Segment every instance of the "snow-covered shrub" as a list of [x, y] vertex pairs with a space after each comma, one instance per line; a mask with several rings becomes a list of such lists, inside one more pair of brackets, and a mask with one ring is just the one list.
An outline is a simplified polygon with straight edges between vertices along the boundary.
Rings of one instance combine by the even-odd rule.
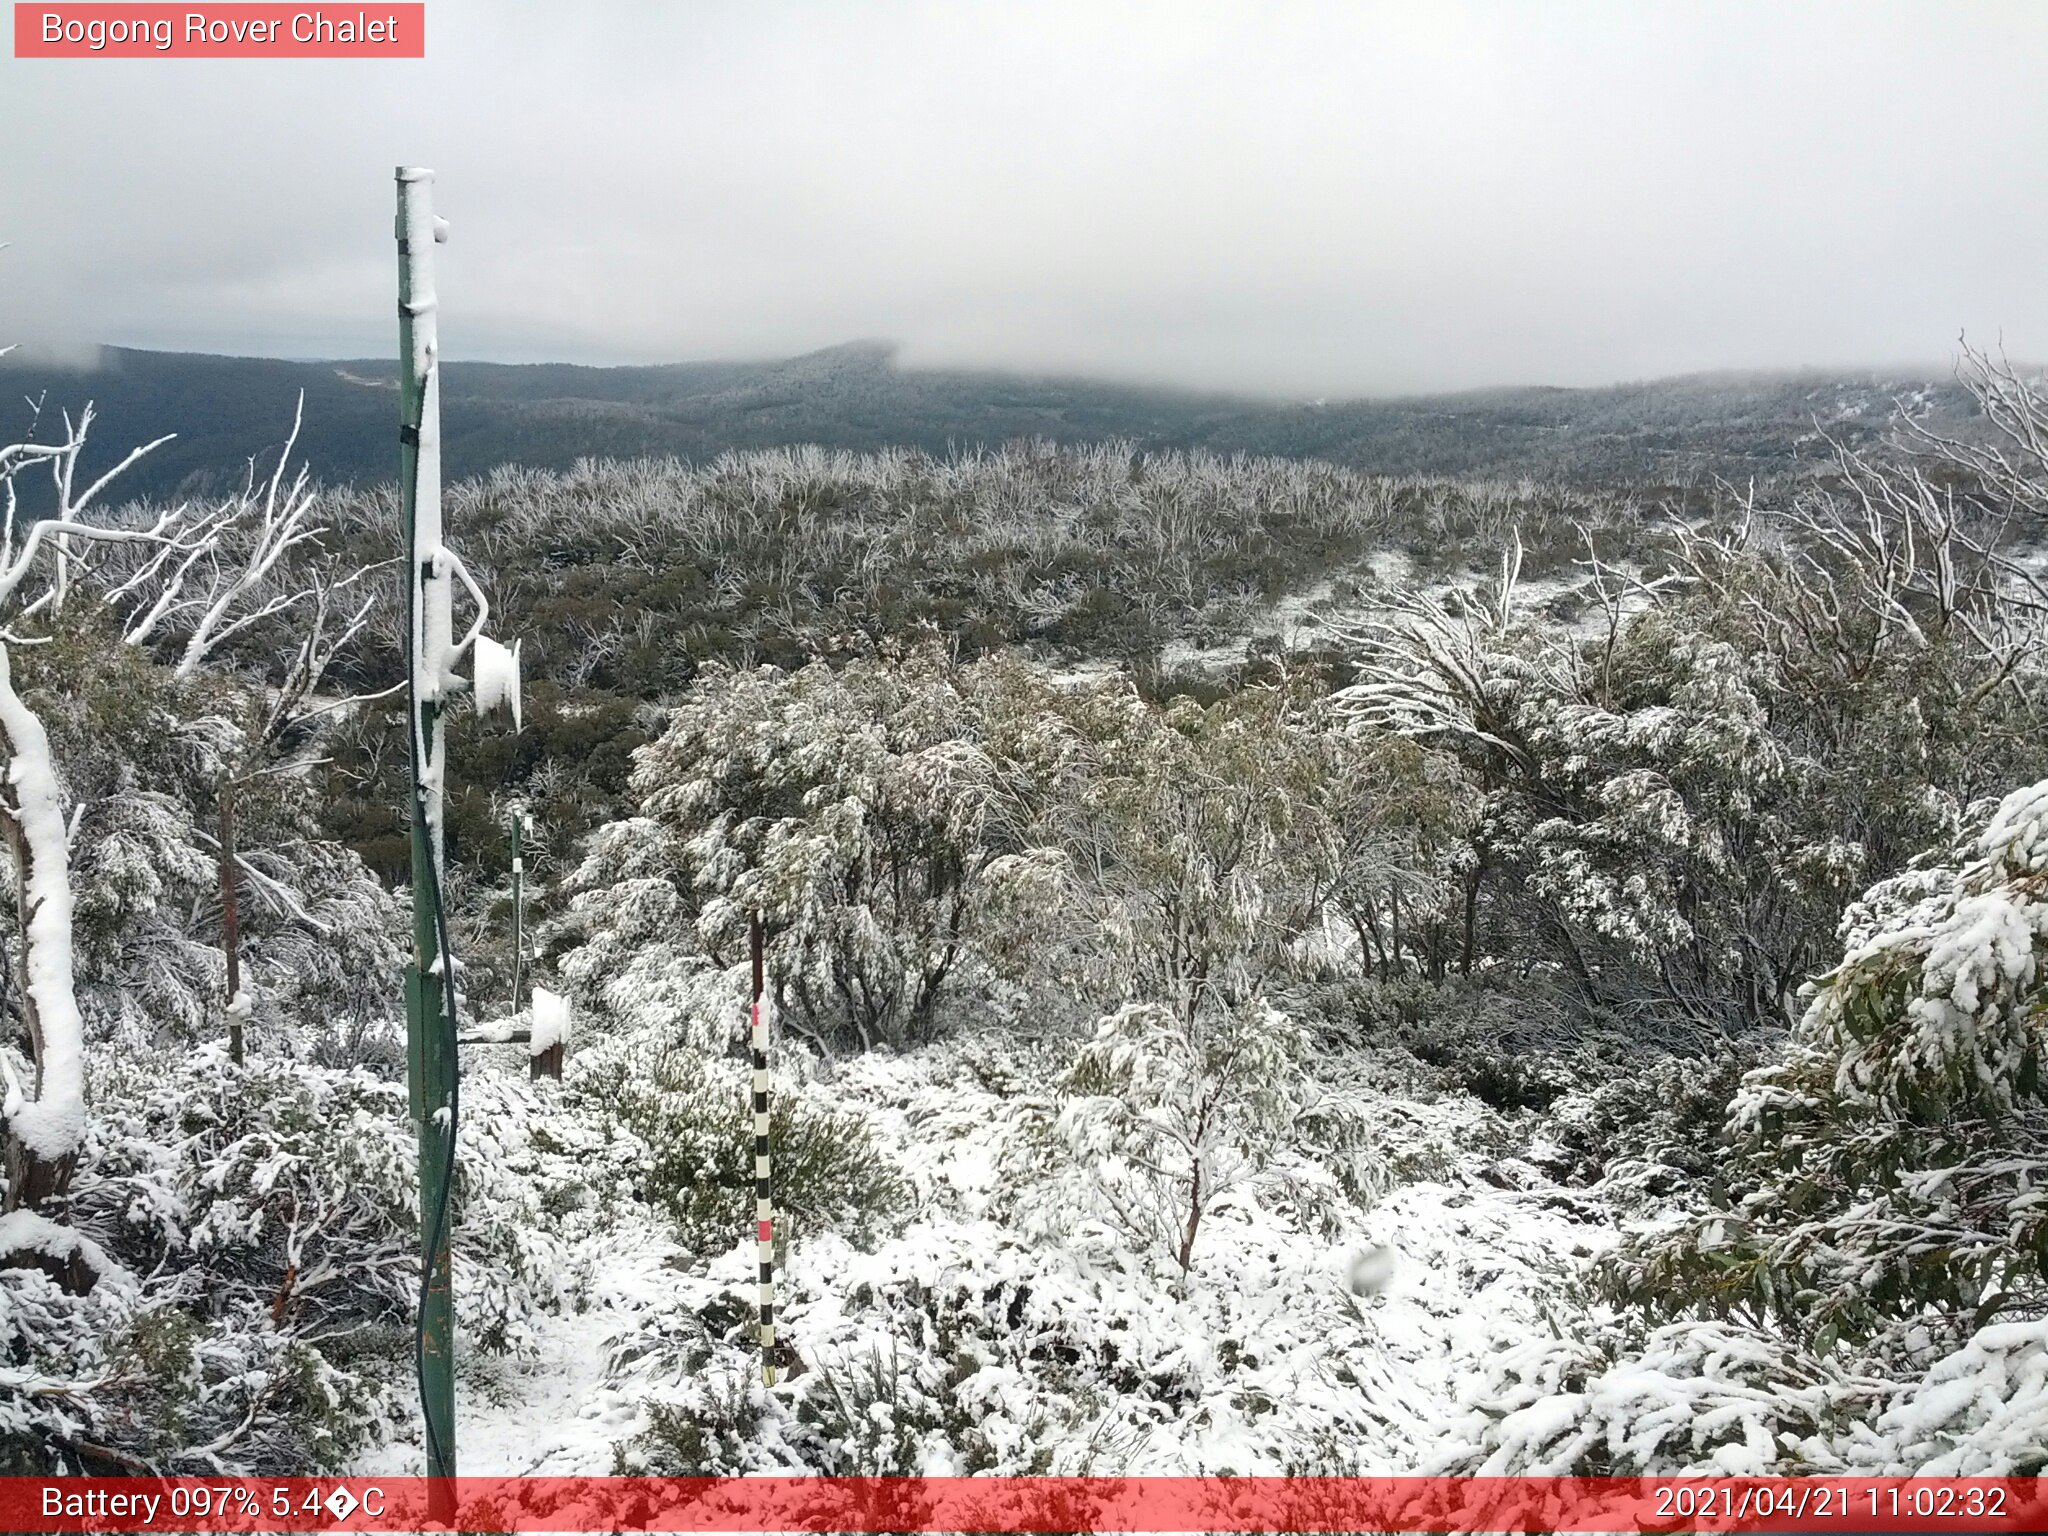
[[1705, 1059], [1660, 1055], [1612, 1058], [1594, 1086], [1576, 1082], [1549, 1106], [1545, 1127], [1560, 1154], [1560, 1172], [1577, 1181], [1601, 1183], [1604, 1194], [1631, 1209], [1669, 1211], [1673, 1198], [1690, 1191], [1702, 1196], [1724, 1157], [1722, 1133], [1728, 1106], [1753, 1055], [1730, 1049]]
[[1497, 975], [1475, 982], [1451, 973], [1433, 980], [1426, 970], [1384, 978], [1374, 973], [1299, 991], [1299, 1006], [1345, 1040], [1404, 1050], [1433, 1069], [1443, 1086], [1459, 1089], [1498, 1109], [1543, 1108], [1585, 1080], [1587, 1044], [1560, 1014], [1554, 999]]
[[1876, 1419], [1869, 1438], [1890, 1465], [1909, 1467], [1918, 1475], [1932, 1477], [2042, 1476], [2048, 1469], [2048, 1325], [2037, 1319], [1982, 1327], [1960, 1347], [1934, 1363], [1919, 1380], [1903, 1384]]
[[1024, 1199], [1026, 1225], [1059, 1226], [1075, 1208], [1107, 1222], [1138, 1252], [1170, 1259], [1183, 1274], [1191, 1270], [1203, 1220], [1223, 1203], [1267, 1178], [1300, 1110], [1302, 1035], [1295, 1022], [1264, 1004], [1190, 1015], [1158, 1004], [1132, 1004], [1103, 1019], [1057, 1086], [1051, 1113], [1018, 1146], [1025, 1161], [1039, 1165], [1051, 1153], [1050, 1181]]
[[559, 962], [559, 971], [579, 1004], [611, 1021], [621, 1034], [644, 1033], [714, 1050], [736, 1035], [746, 1014], [746, 983], [709, 960], [696, 937], [682, 851], [668, 830], [652, 817], [634, 817], [604, 825], [590, 836], [582, 862], [565, 883], [570, 910], [554, 927], [554, 940], [570, 946]]
[[2048, 1329], [2039, 1320], [1986, 1326], [1947, 1354], [1919, 1348], [1866, 1356], [1839, 1349], [1823, 1356], [1790, 1345], [1781, 1332], [1732, 1318], [1692, 1319], [1661, 1325], [1640, 1337], [1598, 1314], [1564, 1315], [1552, 1331], [1506, 1347], [1490, 1360], [1463, 1413], [1446, 1422], [1426, 1472], [1471, 1475], [1904, 1475], [1928, 1477], [2035, 1477], [2048, 1467]]
[[[139, 1051], [223, 1035], [224, 975], [216, 821], [221, 783], [246, 753], [261, 698], [239, 680], [202, 677], [182, 682], [106, 629], [82, 619], [47, 645], [23, 650], [16, 662], [17, 684], [45, 723], [75, 829], [72, 842], [73, 940], [80, 1009], [89, 1037]], [[404, 923], [396, 903], [349, 850], [313, 836], [315, 809], [308, 785], [289, 775], [255, 779], [238, 794], [240, 922], [244, 986], [254, 999], [253, 1050], [293, 1053], [326, 1027], [351, 1024], [389, 1006], [399, 984]], [[0, 932], [15, 927], [15, 914], [0, 906]]]
[[[1987, 638], [2025, 633], [2027, 615], [1997, 600], [1998, 571], [1937, 530], [1879, 529], [1877, 549], [1807, 553], [1798, 541], [1825, 537], [1790, 516], [1714, 543], [1679, 529], [1683, 567], [1652, 593], [1604, 585], [1605, 622], [1586, 638], [1530, 619], [1514, 605], [1515, 560], [1485, 601], [1456, 604], [1413, 596], [1356, 635], [1361, 679], [1340, 697], [1354, 718], [1457, 754], [1484, 793], [1464, 854], [1466, 953], [1545, 982], [1584, 1016], [1677, 1052], [1698, 1052], [1734, 1035], [1781, 1030], [1795, 1017], [1800, 986], [1830, 955], [1836, 921], [1856, 891], [1902, 868], [1917, 851], [1959, 835], [1972, 798], [2045, 768], [2033, 692], [2004, 685], [2039, 662]], [[1954, 591], [1934, 579], [1942, 559], [1981, 567]], [[1940, 607], [1966, 591], [1970, 614]]]
[[150, 1469], [191, 1473], [246, 1470], [293, 1474], [345, 1465], [348, 1457], [387, 1436], [408, 1405], [396, 1352], [387, 1341], [347, 1337], [312, 1340], [276, 1327], [263, 1309], [235, 1308], [213, 1316], [157, 1282], [100, 1283], [84, 1297], [68, 1295], [35, 1270], [0, 1270], [0, 1322], [16, 1341], [14, 1366], [0, 1368], [0, 1472], [125, 1474]]
[[1478, 957], [1471, 949], [1477, 937], [1462, 921], [1477, 875], [1472, 836], [1480, 804], [1478, 786], [1456, 758], [1397, 735], [1374, 733], [1351, 734], [1326, 719], [1318, 742], [1327, 763], [1314, 795], [1321, 812], [1319, 830], [1333, 854], [1324, 877], [1329, 918], [1349, 939], [1351, 967], [1397, 990], [1411, 978], [1440, 984], [1453, 968], [1468, 975]]
[[740, 1365], [722, 1372], [695, 1374], [688, 1396], [682, 1400], [658, 1400], [648, 1404], [646, 1429], [615, 1448], [613, 1475], [688, 1477], [718, 1476], [762, 1469], [777, 1421], [758, 1391], [757, 1366]]
[[648, 1402], [646, 1428], [620, 1450], [616, 1470], [690, 1476], [796, 1471], [830, 1475], [1105, 1474], [1121, 1471], [1135, 1443], [1172, 1410], [1190, 1410], [1200, 1396], [1196, 1316], [1165, 1296], [1149, 1271], [1136, 1279], [1093, 1264], [1078, 1274], [1062, 1250], [997, 1236], [987, 1227], [952, 1225], [910, 1232], [852, 1266], [834, 1253], [833, 1282], [821, 1297], [800, 1275], [786, 1288], [797, 1311], [825, 1303], [830, 1316], [805, 1331], [800, 1367], [764, 1396], [746, 1355], [711, 1365], [703, 1355]]
[[1297, 941], [1322, 927], [1322, 900], [1334, 882], [1338, 842], [1328, 822], [1326, 798], [1345, 766], [1314, 704], [1314, 682], [1308, 676], [1288, 676], [1273, 686], [1249, 687], [1207, 707], [1186, 696], [1155, 708], [1116, 686], [1075, 693], [1041, 728], [1072, 741], [1060, 793], [1048, 797], [1043, 816], [1072, 871], [1070, 902], [1095, 930], [1077, 982], [1088, 997], [1109, 1008], [1131, 999], [1157, 999], [1191, 1016], [1250, 1008], [1297, 972]]
[[[409, 1326], [417, 1292], [418, 1152], [403, 1086], [355, 1068], [343, 1072], [266, 1059], [237, 1068], [209, 1048], [167, 1078], [130, 1068], [110, 1074], [101, 1097], [112, 1109], [91, 1191], [80, 1191], [80, 1209], [153, 1210], [161, 1241], [178, 1232], [177, 1248], [207, 1270], [210, 1297], [241, 1291], [308, 1332], [395, 1320]], [[459, 1322], [488, 1347], [519, 1348], [534, 1311], [558, 1302], [559, 1249], [547, 1208], [556, 1184], [582, 1194], [581, 1159], [563, 1158], [546, 1167], [533, 1144], [546, 1137], [551, 1112], [526, 1085], [500, 1074], [475, 1075], [464, 1097], [464, 1146], [454, 1194]], [[168, 1163], [158, 1149], [166, 1144], [179, 1149]]]
[[2048, 1306], [2048, 1160], [2038, 1150], [2048, 1136], [2048, 1005], [2040, 963], [2048, 948], [2048, 781], [2005, 797], [1960, 868], [1932, 882], [1922, 870], [1872, 892], [1849, 919], [1844, 962], [1825, 978], [1781, 1059], [1749, 1075], [1730, 1112], [1724, 1198], [1685, 1232], [1633, 1250], [1619, 1278], [1624, 1294], [1666, 1307], [1740, 1308], [1811, 1342], [1819, 1351], [1908, 1323], [1955, 1342], [1994, 1317]]
[[1111, 1475], [1127, 1451], [1126, 1436], [1108, 1435], [1092, 1422], [1103, 1406], [1099, 1395], [1086, 1388], [1028, 1403], [1008, 1365], [989, 1349], [987, 1339], [950, 1311], [951, 1298], [936, 1293], [924, 1299], [931, 1329], [922, 1349], [896, 1339], [823, 1358], [797, 1382], [779, 1432], [787, 1453], [824, 1476], [891, 1477], [930, 1475], [942, 1468], [958, 1476], [1007, 1471], [1046, 1476], [1056, 1465], [1064, 1476]]
[[[634, 1175], [639, 1196], [670, 1214], [685, 1241], [710, 1252], [726, 1249], [751, 1227], [754, 1204], [754, 1150], [749, 1072], [743, 1062], [705, 1056], [684, 1045], [652, 1044], [643, 1037], [626, 1044], [607, 1043], [583, 1055], [571, 1080], [572, 1091], [630, 1132], [645, 1153]], [[782, 1080], [770, 1100], [775, 1204], [781, 1234], [841, 1230], [858, 1234], [876, 1231], [904, 1208], [909, 1194], [900, 1176], [857, 1116], [832, 1109], [815, 1088]]]
[[[65, 1213], [122, 1267], [83, 1298], [62, 1297], [35, 1271], [0, 1271], [0, 1311], [12, 1312], [27, 1356], [0, 1370], [0, 1424], [22, 1427], [22, 1456], [36, 1468], [150, 1465], [169, 1469], [296, 1472], [341, 1465], [410, 1410], [411, 1326], [418, 1288], [417, 1150], [403, 1087], [359, 1070], [336, 1071], [262, 1057], [239, 1068], [212, 1046], [168, 1058], [106, 1060], [93, 1083], [98, 1113]], [[547, 1108], [519, 1081], [486, 1074], [469, 1086], [455, 1203], [458, 1318], [466, 1337], [485, 1350], [526, 1348], [536, 1312], [563, 1301], [559, 1211], [589, 1202], [584, 1149], [547, 1153]]]
[[1479, 1472], [1856, 1471], [1997, 1475], [2040, 1472], [2048, 1410], [2048, 1191], [2048, 1085], [2041, 1072], [2048, 1017], [2048, 781], [2008, 795], [1964, 853], [1943, 869], [1922, 867], [1874, 887], [1845, 920], [1846, 958], [1821, 983], [1792, 1038], [1772, 1062], [1747, 1074], [1730, 1108], [1705, 1200], [1688, 1200], [1656, 1227], [1627, 1240], [1598, 1269], [1606, 1296], [1630, 1309], [1620, 1316], [1587, 1309], [1560, 1332], [1499, 1360], [1448, 1456], [1454, 1469]]
[[1485, 1476], [1642, 1476], [1680, 1472], [1728, 1476], [1825, 1474], [1849, 1469], [1840, 1450], [1895, 1390], [1889, 1379], [1788, 1349], [1776, 1333], [1732, 1320], [1670, 1324], [1625, 1347], [1607, 1319], [1568, 1314], [1561, 1328], [1504, 1348], [1487, 1365], [1485, 1385], [1473, 1394], [1468, 1414], [1445, 1425], [1437, 1453], [1424, 1472]]
[[984, 746], [972, 684], [933, 646], [832, 669], [819, 662], [792, 674], [708, 669], [672, 714], [666, 734], [637, 753], [632, 785], [660, 840], [626, 832], [600, 840], [575, 883], [586, 890], [607, 883], [613, 862], [630, 889], [599, 901], [639, 923], [659, 913], [690, 921], [702, 950], [725, 961], [743, 954], [750, 912], [768, 921], [777, 984], [792, 1022], [821, 1036], [869, 1045], [927, 1036], [939, 1026], [938, 1004], [948, 983], [993, 947], [984, 909], [1024, 850], [1006, 833], [1005, 786]]

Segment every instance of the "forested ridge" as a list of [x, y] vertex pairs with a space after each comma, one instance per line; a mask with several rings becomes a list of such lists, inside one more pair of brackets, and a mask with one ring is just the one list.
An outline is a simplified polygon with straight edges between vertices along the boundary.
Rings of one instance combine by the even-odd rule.
[[[1821, 432], [1858, 445], [1876, 440], [1900, 403], [1948, 430], [1968, 430], [1975, 409], [1968, 393], [1942, 370], [1704, 374], [1591, 388], [1528, 387], [1363, 399], [1290, 400], [1063, 377], [906, 366], [887, 343], [854, 343], [788, 359], [619, 367], [451, 362], [444, 367], [445, 454], [451, 475], [480, 476], [506, 465], [564, 472], [581, 460], [676, 456], [694, 460], [803, 442], [858, 453], [912, 447], [937, 456], [1035, 439], [1077, 445], [1124, 439], [1146, 449], [1319, 459], [1383, 474], [1563, 478], [1577, 484], [1677, 486], [1793, 473], [1827, 458]], [[60, 366], [24, 351], [0, 360], [7, 397], [91, 398], [136, 441], [177, 433], [127, 481], [131, 494], [224, 493], [238, 481], [247, 456], [278, 441], [281, 404], [304, 390], [310, 411], [300, 447], [316, 478], [328, 484], [387, 485], [395, 475], [395, 371], [389, 359], [327, 361], [232, 357], [108, 347]]]
[[[465, 1471], [2014, 1472], [2048, 1464], [2042, 951], [2048, 941], [2047, 400], [2033, 375], [1972, 354], [1951, 403], [1812, 438], [1772, 475], [1612, 476], [1566, 454], [1527, 478], [1393, 472], [1136, 440], [784, 448], [492, 469], [448, 489], [448, 527], [528, 677], [522, 725], [456, 712], [448, 828], [464, 1021], [511, 1032], [510, 818], [524, 814], [540, 981], [575, 1006], [565, 1078], [530, 1080], [518, 1045], [467, 1045], [456, 1254]], [[131, 427], [111, 409], [58, 423], [56, 402], [0, 463], [24, 509], [0, 555], [1, 688], [16, 900], [2, 903], [10, 1209], [0, 1220], [0, 1471], [416, 1469], [410, 1334], [419, 1223], [402, 1028], [406, 769], [392, 494], [297, 476], [297, 441], [207, 495], [80, 472]], [[742, 1059], [748, 921], [760, 915], [773, 987], [785, 1380], [764, 1390], [752, 1351], [751, 1139]], [[241, 993], [226, 990], [220, 804], [234, 786]]]

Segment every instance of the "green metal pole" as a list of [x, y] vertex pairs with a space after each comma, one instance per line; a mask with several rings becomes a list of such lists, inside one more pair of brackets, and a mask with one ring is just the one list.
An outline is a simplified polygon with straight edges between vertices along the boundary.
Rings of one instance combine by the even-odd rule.
[[398, 211], [401, 445], [401, 503], [406, 545], [414, 958], [407, 975], [410, 1100], [419, 1140], [423, 1272], [416, 1353], [433, 1517], [444, 1522], [453, 1514], [452, 1479], [456, 1475], [450, 1228], [457, 1086], [450, 971], [442, 897], [445, 752], [443, 716], [451, 666], [453, 573], [442, 553], [436, 311], [431, 258], [443, 228], [432, 214], [432, 171], [402, 167], [397, 170]]

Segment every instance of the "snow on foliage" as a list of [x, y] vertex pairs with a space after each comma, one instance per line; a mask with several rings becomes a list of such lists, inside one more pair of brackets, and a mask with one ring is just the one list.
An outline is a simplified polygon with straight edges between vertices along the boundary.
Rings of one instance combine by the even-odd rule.
[[985, 703], [933, 649], [922, 648], [892, 664], [833, 670], [820, 662], [788, 676], [773, 671], [709, 673], [672, 713], [667, 733], [637, 754], [633, 783], [650, 826], [601, 838], [571, 887], [610, 887], [589, 899], [637, 927], [658, 915], [688, 919], [702, 954], [736, 957], [755, 911], [768, 923], [785, 1016], [813, 1034], [872, 1044], [928, 1033], [947, 984], [976, 957], [1017, 861], [1016, 828], [1005, 818], [1006, 794], [977, 722]]
[[1847, 918], [1848, 954], [1820, 985], [1779, 1059], [1749, 1074], [1732, 1105], [1712, 1204], [1623, 1245], [1607, 1263], [1609, 1294], [1666, 1321], [1638, 1340], [1611, 1315], [1581, 1314], [1569, 1339], [1538, 1341], [1503, 1359], [1444, 1464], [1471, 1471], [1917, 1472], [1926, 1475], [2032, 1474], [2048, 1464], [2048, 1334], [2039, 1315], [2048, 1306], [2046, 1166], [2037, 1151], [2048, 1128], [2042, 1068], [2042, 960], [2048, 932], [2048, 781], [2008, 795], [1945, 872], [1926, 868], [1872, 890]]
[[1338, 702], [1360, 724], [1399, 732], [1454, 752], [1487, 788], [1468, 859], [1485, 906], [1564, 939], [1561, 976], [1589, 1014], [1618, 1014], [1677, 1049], [1791, 1022], [1803, 982], [1826, 962], [1825, 940], [1855, 891], [1961, 832], [1963, 807], [2030, 765], [2021, 699], [2001, 686], [2023, 662], [1986, 641], [2022, 623], [2018, 609], [1991, 626], [1916, 621], [1891, 582], [1910, 577], [1909, 559], [1968, 561], [1951, 528], [1937, 558], [1894, 529], [1905, 550], [1843, 548], [1846, 575], [1809, 559], [1757, 522], [1715, 544], [1674, 523], [1678, 570], [1651, 589], [1627, 590], [1594, 558], [1594, 589], [1608, 622], [1591, 640], [1516, 613], [1512, 560], [1498, 589], [1459, 604], [1412, 594], [1353, 633], [1361, 675]]
[[[26, 1353], [0, 1379], [0, 1439], [20, 1461], [11, 1471], [101, 1467], [84, 1445], [101, 1446], [167, 1471], [239, 1468], [287, 1474], [334, 1466], [391, 1435], [410, 1410], [410, 1327], [417, 1286], [417, 1145], [407, 1120], [404, 1087], [359, 1068], [344, 1071], [258, 1058], [239, 1068], [211, 1046], [172, 1063], [101, 1062], [93, 1086], [99, 1107], [72, 1192], [70, 1216], [102, 1269], [144, 1278], [69, 1298], [35, 1270], [0, 1270], [0, 1313]], [[473, 1113], [457, 1185], [457, 1317], [473, 1349], [531, 1354], [543, 1315], [577, 1300], [590, 1272], [569, 1258], [568, 1242], [604, 1200], [609, 1164], [518, 1079], [486, 1073], [467, 1087]]]
[[[1354, 1197], [1325, 1179], [1320, 1199], [1304, 1207], [1286, 1180], [1240, 1180], [1206, 1217], [1194, 1272], [1176, 1285], [1173, 1252], [1138, 1248], [1088, 1188], [1059, 1178], [1026, 1193], [1019, 1170], [1042, 1180], [1048, 1057], [985, 1038], [899, 1056], [854, 1057], [824, 1087], [840, 1113], [856, 1116], [916, 1192], [913, 1206], [877, 1232], [799, 1226], [778, 1291], [800, 1369], [766, 1396], [747, 1390], [749, 1250], [729, 1241], [670, 1277], [667, 1337], [638, 1346], [621, 1318], [617, 1382], [639, 1401], [634, 1429], [613, 1466], [678, 1474], [781, 1470], [855, 1474], [1399, 1471], [1418, 1465], [1451, 1389], [1503, 1342], [1534, 1328], [1559, 1255], [1590, 1253], [1577, 1218], [1541, 1206], [1542, 1191], [1503, 1190], [1480, 1179], [1503, 1128], [1469, 1099], [1399, 1108], [1408, 1156], [1434, 1172], [1396, 1177]], [[1346, 1262], [1364, 1241], [1384, 1248], [1390, 1276], [1379, 1293], [1361, 1299], [1345, 1285]], [[605, 1467], [604, 1450], [565, 1447], [549, 1469]], [[1395, 1107], [1369, 1092], [1355, 1107], [1364, 1123]]]
[[[547, 917], [532, 1043], [545, 1050], [575, 1004], [578, 1052], [544, 1095], [487, 1045], [470, 1072], [454, 1229], [468, 1472], [2038, 1472], [2048, 1435], [2041, 1008], [2048, 785], [1994, 800], [2042, 774], [2037, 667], [1970, 498], [1844, 472], [1780, 518], [1643, 531], [1645, 581], [1590, 559], [1577, 623], [1549, 624], [1515, 601], [1516, 554], [1492, 590], [1395, 597], [1322, 672], [1278, 651], [1191, 691], [1151, 666], [1057, 683], [992, 646], [1119, 634], [1132, 652], [1258, 602], [1299, 561], [1351, 557], [1391, 517], [1502, 532], [1545, 493], [1394, 487], [1322, 468], [1030, 447], [956, 460], [788, 453], [494, 479], [451, 493], [501, 553], [547, 544], [550, 568], [740, 594], [760, 621], [717, 662], [664, 633], [654, 607], [592, 610], [579, 681], [633, 653], [647, 667], [630, 816], [595, 830]], [[310, 634], [278, 677], [175, 676], [177, 551], [110, 593], [121, 635], [82, 606], [12, 674], [46, 730], [72, 860], [74, 988], [96, 1112], [65, 1207], [0, 1227], [21, 1251], [101, 1275], [73, 1296], [42, 1266], [0, 1271], [0, 1470], [419, 1470], [407, 1372], [419, 1185], [390, 1019], [402, 919], [289, 773], [247, 780], [242, 886], [251, 1063], [197, 1046], [222, 1004], [209, 825], [221, 781], [318, 739], [292, 694], [333, 652]], [[772, 1113], [783, 1374], [763, 1391], [756, 1354], [745, 934], [765, 918], [779, 1029]], [[477, 705], [517, 704], [514, 657], [476, 640]], [[278, 562], [239, 615], [308, 590]], [[482, 794], [450, 806], [452, 838], [495, 824]], [[458, 886], [466, 922], [496, 923], [495, 893]], [[905, 612], [938, 614], [955, 646], [905, 635]], [[339, 585], [280, 607], [315, 629]], [[827, 640], [803, 617], [830, 610], [866, 632]], [[266, 632], [222, 615], [223, 657]]]
[[[1062, 1222], [1076, 1209], [1089, 1209], [1112, 1224], [1135, 1252], [1169, 1258], [1184, 1272], [1191, 1268], [1202, 1223], [1217, 1207], [1267, 1176], [1289, 1138], [1302, 1088], [1299, 1062], [1306, 1046], [1298, 1026], [1272, 1009], [1257, 1007], [1192, 1018], [1156, 1004], [1136, 1004], [1107, 1017], [1057, 1084], [1057, 1110], [1046, 1129], [1055, 1167], [1065, 1162], [1069, 1173], [1051, 1204]], [[1029, 1159], [1043, 1169], [1045, 1147]]]
[[37, 1255], [66, 1266], [76, 1259], [101, 1280], [112, 1277], [125, 1282], [128, 1278], [95, 1243], [72, 1229], [61, 1226], [30, 1210], [17, 1209], [0, 1215], [0, 1253]]

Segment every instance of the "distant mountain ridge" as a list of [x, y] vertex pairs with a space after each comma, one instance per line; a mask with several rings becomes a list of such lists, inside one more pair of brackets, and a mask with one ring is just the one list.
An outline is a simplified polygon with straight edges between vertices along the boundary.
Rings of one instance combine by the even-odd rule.
[[[936, 453], [1028, 437], [1068, 442], [1126, 438], [1146, 447], [1320, 458], [1386, 474], [1528, 476], [1592, 483], [1684, 484], [1712, 475], [1769, 475], [1793, 468], [1822, 449], [1814, 422], [1858, 442], [1882, 430], [1899, 396], [1938, 422], [1965, 428], [1975, 408], [1954, 382], [1926, 377], [1818, 373], [1697, 375], [1591, 389], [1526, 387], [1433, 396], [1300, 403], [1074, 378], [898, 366], [890, 344], [864, 340], [784, 360], [607, 367], [561, 364], [448, 363], [443, 370], [445, 464], [451, 476], [476, 475], [504, 463], [563, 469], [579, 458], [671, 455], [702, 461], [723, 451], [808, 443], [858, 451], [902, 445]], [[296, 361], [104, 348], [99, 367], [81, 372], [14, 357], [0, 362], [0, 388], [11, 401], [47, 390], [51, 409], [96, 400], [105, 453], [172, 431], [179, 435], [130, 473], [130, 492], [162, 496], [218, 489], [283, 440], [298, 390], [307, 392], [301, 450], [319, 479], [368, 483], [391, 479], [396, 467], [395, 364], [387, 360]]]

